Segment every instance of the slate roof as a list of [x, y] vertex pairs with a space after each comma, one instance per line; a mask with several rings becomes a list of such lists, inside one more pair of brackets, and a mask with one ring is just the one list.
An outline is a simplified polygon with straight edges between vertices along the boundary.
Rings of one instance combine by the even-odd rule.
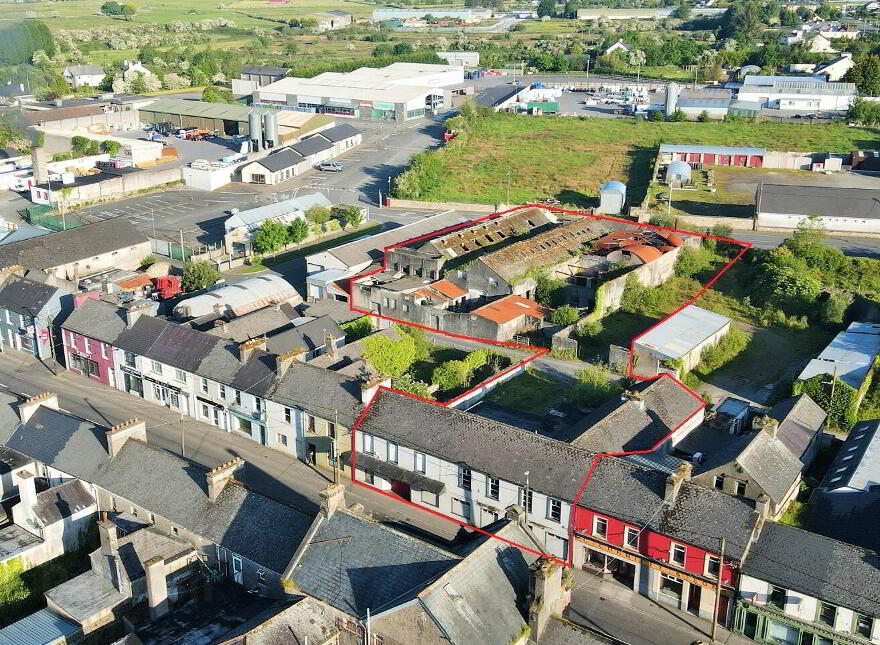
[[[118, 554], [127, 576], [130, 581], [138, 580], [146, 575], [143, 564], [154, 557], [161, 557], [167, 562], [175, 560], [184, 555], [194, 551], [194, 547], [184, 540], [163, 534], [150, 527], [145, 527], [122, 537], [118, 538]], [[97, 553], [101, 553], [100, 548]]]
[[813, 532], [851, 544], [880, 552], [880, 487], [869, 490], [855, 492], [834, 490], [828, 491], [817, 489], [811, 497], [807, 510], [805, 528]]
[[527, 432], [515, 427], [470, 413], [423, 401], [382, 389], [360, 429], [427, 453], [440, 456], [449, 461], [467, 465], [473, 469], [513, 482], [524, 482], [524, 470], [530, 470], [530, 487], [540, 492], [565, 500], [572, 500], [583, 481], [594, 453], [572, 447], [565, 443]]
[[0, 307], [27, 316], [39, 316], [43, 309], [59, 291], [55, 287], [12, 275], [0, 288]]
[[857, 423], [852, 429], [829, 467], [821, 488], [831, 490], [847, 488], [857, 490], [867, 490], [877, 485], [880, 480], [880, 420], [875, 419]]
[[271, 75], [287, 75], [289, 68], [277, 66], [263, 66], [255, 65], [253, 66], [245, 66], [241, 68], [241, 73], [246, 74]]
[[[419, 473], [402, 468], [398, 466], [365, 453], [356, 455], [356, 463], [359, 470], [371, 473], [389, 481], [396, 480], [407, 484], [414, 490], [426, 490], [438, 494], [442, 493], [445, 489], [445, 483], [431, 479]], [[343, 464], [350, 467], [352, 451], [344, 451], [340, 456]]]
[[71, 312], [62, 325], [64, 329], [77, 333], [102, 342], [113, 344], [126, 327], [126, 322], [122, 309], [100, 300], [88, 299], [78, 308]]
[[318, 134], [323, 137], [334, 143], [340, 142], [353, 137], [360, 133], [361, 131], [347, 123], [343, 123], [321, 131]]
[[839, 188], [823, 185], [806, 186], [802, 185], [787, 185], [761, 184], [758, 189], [756, 200], [756, 210], [758, 214], [791, 214], [808, 216], [813, 215], [862, 219], [880, 219], [880, 190], [860, 188]]
[[65, 582], [45, 592], [45, 596], [59, 607], [68, 615], [78, 622], [83, 623], [105, 610], [110, 609], [126, 601], [128, 597], [119, 591], [104, 577], [90, 570]]
[[135, 440], [128, 440], [114, 459], [107, 454], [105, 429], [67, 414], [41, 406], [28, 422], [17, 430], [7, 443], [24, 454], [61, 471], [94, 484], [257, 563], [275, 572], [283, 571], [311, 522], [311, 517], [293, 508], [258, 494], [237, 483], [227, 484], [215, 502], [208, 500], [204, 469], [169, 453]]
[[289, 326], [292, 320], [300, 317], [295, 308], [287, 302], [277, 307], [266, 307], [232, 319], [227, 321], [218, 320], [214, 327], [207, 329], [205, 333], [239, 342], [271, 334]]
[[332, 148], [332, 143], [318, 136], [312, 136], [289, 147], [304, 157], [307, 157]]
[[513, 546], [505, 540], [543, 550], [518, 524], [509, 523], [494, 534], [503, 539], [487, 539], [428, 588], [419, 595], [420, 601], [451, 643], [471, 643], [504, 644], [515, 642], [525, 625], [522, 610], [525, 606], [529, 588], [529, 566], [538, 558], [533, 554]]
[[637, 388], [644, 404], [633, 400], [613, 399], [599, 408], [587, 418], [594, 421], [583, 433], [572, 441], [573, 445], [601, 452], [614, 453], [624, 451], [644, 450], [654, 446], [677, 429], [704, 407], [705, 404], [669, 377], [661, 377]]
[[757, 579], [871, 616], [880, 616], [880, 557], [877, 553], [853, 546], [785, 524], [767, 523], [742, 567], [743, 573]]
[[37, 501], [33, 509], [35, 517], [45, 526], [71, 516], [95, 504], [96, 500], [82, 481], [77, 479], [48, 489], [37, 494]]
[[373, 615], [412, 599], [437, 576], [450, 568], [460, 561], [461, 557], [345, 510], [338, 510], [328, 519], [318, 518], [318, 526], [301, 559], [290, 574], [290, 578], [300, 590], [346, 613], [360, 618], [365, 617], [368, 608]]
[[806, 452], [816, 434], [824, 425], [827, 415], [823, 409], [806, 394], [801, 394], [778, 403], [768, 411], [768, 416], [778, 421], [777, 435], [782, 443], [797, 457], [803, 461]]
[[326, 334], [330, 334], [333, 340], [344, 338], [345, 334], [329, 316], [323, 316], [315, 319], [272, 334], [268, 336], [267, 349], [270, 353], [283, 354], [297, 348], [304, 348], [310, 352], [326, 345]]
[[290, 147], [285, 147], [255, 162], [273, 173], [290, 167], [302, 161], [305, 156]]
[[43, 540], [29, 531], [14, 523], [10, 523], [4, 527], [0, 528], [0, 558], [4, 561], [11, 557], [16, 556], [43, 542]]
[[9, 625], [0, 630], [0, 645], [45, 645], [48, 643], [67, 642], [60, 640], [72, 635], [79, 630], [79, 625], [70, 620], [50, 611], [44, 608]]
[[66, 67], [64, 71], [73, 76], [102, 75], [106, 74], [102, 66], [94, 64], [81, 64], [79, 65], [73, 65]]
[[777, 439], [762, 431], [757, 433], [755, 437], [737, 458], [737, 463], [762, 489], [770, 498], [775, 505], [783, 501], [800, 474], [803, 466], [799, 458], [794, 455]]
[[148, 242], [149, 238], [130, 224], [127, 218], [121, 217], [107, 220], [0, 246], [0, 267], [21, 265], [34, 269], [49, 269], [99, 255], [123, 249]]
[[550, 618], [544, 632], [541, 637], [541, 645], [622, 645], [621, 641], [611, 639], [592, 632], [565, 619], [554, 616]]

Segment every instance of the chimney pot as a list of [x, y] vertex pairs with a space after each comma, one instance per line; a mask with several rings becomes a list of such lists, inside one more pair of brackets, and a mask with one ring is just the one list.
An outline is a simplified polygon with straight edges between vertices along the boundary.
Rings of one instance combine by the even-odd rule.
[[236, 471], [243, 467], [245, 463], [243, 459], [237, 457], [229, 461], [214, 468], [206, 473], [206, 479], [208, 492], [208, 496], [211, 501], [216, 501], [228, 481], [233, 478]]
[[256, 351], [266, 351], [267, 340], [266, 337], [261, 337], [248, 340], [238, 344], [239, 359], [241, 363], [246, 363], [253, 356]]
[[381, 386], [382, 387], [391, 387], [391, 378], [379, 375], [361, 384], [361, 402], [365, 404], [369, 403], [373, 398]]

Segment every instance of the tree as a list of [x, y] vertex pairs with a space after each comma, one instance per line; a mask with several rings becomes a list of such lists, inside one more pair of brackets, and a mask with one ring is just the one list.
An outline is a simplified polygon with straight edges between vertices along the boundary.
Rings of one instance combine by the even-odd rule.
[[873, 55], [863, 57], [857, 61], [844, 77], [845, 81], [855, 83], [861, 95], [866, 96], [876, 96], [880, 95], [880, 57]]
[[288, 237], [291, 242], [297, 244], [303, 241], [308, 237], [309, 231], [308, 223], [303, 218], [296, 218], [291, 224], [288, 231]]
[[298, 47], [296, 43], [292, 41], [285, 43], [283, 51], [286, 56], [292, 56], [296, 54], [298, 50]]
[[555, 325], [567, 326], [576, 323], [579, 318], [579, 311], [576, 307], [569, 305], [564, 305], [554, 310], [551, 316], [551, 322]]
[[216, 103], [230, 103], [234, 101], [231, 92], [228, 90], [214, 86], [208, 86], [204, 88], [202, 95], [202, 101]]
[[556, 307], [562, 304], [565, 296], [565, 284], [563, 280], [549, 277], [544, 272], [536, 277], [535, 300], [543, 306], [549, 308]]
[[467, 384], [469, 376], [468, 364], [460, 360], [451, 360], [443, 363], [433, 370], [431, 379], [432, 384], [437, 385], [441, 391], [450, 391], [464, 386]]
[[709, 267], [709, 258], [707, 252], [701, 247], [696, 248], [685, 246], [680, 249], [679, 254], [674, 269], [676, 275], [690, 278]]
[[105, 15], [121, 15], [124, 6], [114, 1], [109, 2], [105, 2], [100, 8], [101, 13]]
[[410, 43], [402, 42], [394, 45], [392, 49], [392, 55], [402, 55], [409, 54], [415, 52], [413, 47]]
[[849, 119], [864, 125], [875, 125], [880, 124], [880, 103], [872, 101], [868, 101], [858, 98], [851, 107], [848, 114]]
[[556, 0], [540, 0], [537, 11], [538, 17], [542, 17], [546, 16], [551, 18], [555, 16], [556, 12]]
[[374, 335], [364, 338], [364, 355], [375, 370], [384, 375], [400, 378], [409, 369], [415, 360], [416, 352], [415, 341], [409, 336], [403, 333], [400, 340], [396, 340], [383, 335]]
[[35, 51], [42, 50], [49, 57], [56, 55], [56, 46], [51, 32], [43, 21], [37, 20], [14, 21], [0, 28], [0, 66], [27, 64], [31, 63]]
[[190, 292], [207, 287], [215, 283], [220, 277], [220, 273], [214, 268], [213, 264], [203, 261], [198, 262], [187, 262], [185, 265], [182, 280], [182, 287], [185, 292]]
[[363, 220], [363, 215], [361, 210], [358, 206], [352, 205], [337, 205], [332, 207], [331, 211], [333, 217], [339, 220], [343, 228], [347, 228], [348, 226], [359, 227]]
[[692, 9], [690, 5], [686, 0], [680, 0], [677, 7], [677, 17], [680, 19], [685, 21], [690, 19], [692, 15]]
[[742, 44], [748, 44], [754, 41], [760, 33], [761, 27], [761, 4], [756, 0], [747, 0], [732, 4], [722, 18], [721, 37], [726, 38], [735, 38]]
[[280, 249], [288, 243], [289, 239], [287, 228], [280, 223], [274, 220], [267, 220], [260, 226], [255, 235], [254, 240], [254, 245], [260, 253], [273, 253]]
[[121, 7], [120, 14], [126, 18], [126, 20], [130, 20], [132, 16], [136, 15], [136, 7], [132, 4], [126, 4]]
[[331, 211], [329, 208], [321, 206], [314, 206], [305, 211], [306, 218], [321, 227], [329, 221], [332, 215]]

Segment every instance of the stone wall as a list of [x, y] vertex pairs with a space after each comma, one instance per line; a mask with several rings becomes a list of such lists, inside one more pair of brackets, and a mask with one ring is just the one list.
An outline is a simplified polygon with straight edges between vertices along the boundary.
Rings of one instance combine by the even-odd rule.
[[509, 206], [499, 205], [493, 205], [470, 203], [448, 202], [436, 202], [390, 198], [386, 200], [386, 206], [392, 208], [402, 208], [445, 211], [448, 210], [459, 210], [486, 213], [492, 213], [507, 209]]
[[116, 198], [126, 196], [141, 190], [147, 189], [182, 180], [182, 169], [178, 167], [159, 170], [144, 171], [126, 174], [89, 185], [71, 187], [71, 194], [64, 200], [65, 207], [70, 207], [82, 203]]

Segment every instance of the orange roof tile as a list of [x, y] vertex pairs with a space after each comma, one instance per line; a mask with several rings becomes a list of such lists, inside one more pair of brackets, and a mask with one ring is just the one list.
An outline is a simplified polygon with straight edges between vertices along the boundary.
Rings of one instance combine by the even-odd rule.
[[546, 316], [547, 310], [536, 302], [514, 295], [509, 295], [476, 309], [473, 313], [487, 319], [500, 324], [504, 324], [524, 315], [542, 319]]
[[123, 289], [135, 289], [152, 284], [152, 281], [150, 277], [146, 275], [140, 275], [135, 277], [118, 282], [118, 285]]
[[441, 279], [431, 284], [430, 287], [439, 293], [451, 299], [455, 299], [461, 297], [466, 296], [468, 292], [450, 281], [445, 279]]

